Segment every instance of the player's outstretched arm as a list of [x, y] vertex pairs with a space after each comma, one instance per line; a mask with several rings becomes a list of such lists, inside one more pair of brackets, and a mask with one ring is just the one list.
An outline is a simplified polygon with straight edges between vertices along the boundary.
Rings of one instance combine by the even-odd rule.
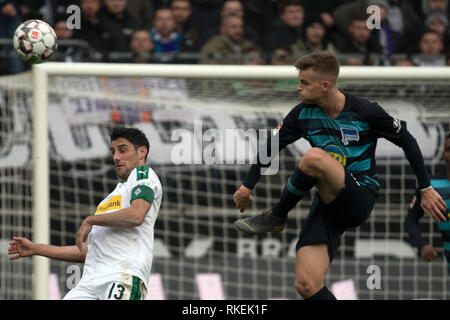
[[38, 244], [33, 242], [26, 238], [22, 237], [13, 237], [13, 240], [9, 244], [8, 253], [10, 256], [9, 260], [15, 260], [24, 257], [38, 255], [54, 259], [73, 262], [84, 262], [87, 251], [87, 247], [84, 247], [81, 253], [77, 246], [56, 246], [44, 244]]
[[[278, 153], [288, 145], [296, 141], [301, 138], [301, 130], [297, 127], [298, 119], [302, 106], [299, 104], [290, 111], [289, 113], [267, 139], [266, 143], [262, 146], [262, 150], [266, 150], [265, 154], [275, 158], [276, 150], [272, 150], [272, 143], [273, 139], [278, 140]], [[261, 172], [262, 168], [270, 166], [270, 163], [263, 165], [260, 160], [260, 149], [256, 157], [256, 161], [250, 168], [243, 183], [237, 191], [233, 195], [233, 200], [240, 212], [244, 212], [246, 208], [250, 205], [254, 198], [251, 194], [252, 188], [253, 190], [261, 176]]]
[[240, 212], [244, 212], [246, 208], [250, 205], [254, 198], [251, 194], [251, 190], [243, 185], [241, 185], [239, 189], [234, 193], [233, 198], [235, 205], [236, 203], [236, 208], [240, 209]]
[[432, 216], [436, 222], [447, 220], [442, 212], [445, 212], [446, 205], [442, 198], [431, 186], [421, 151], [416, 140], [407, 129], [407, 124], [405, 121], [393, 118], [388, 114], [378, 105], [374, 103], [367, 115], [368, 122], [371, 127], [371, 131], [379, 137], [385, 138], [403, 149], [406, 157], [413, 170], [418, 182], [422, 197], [421, 206], [427, 216]]
[[424, 189], [420, 191], [421, 193], [421, 207], [427, 216], [432, 216], [434, 220], [438, 222], [447, 220], [444, 214], [442, 213], [446, 211], [446, 203], [442, 198], [437, 191], [435, 191], [433, 187], [429, 186], [430, 187]]

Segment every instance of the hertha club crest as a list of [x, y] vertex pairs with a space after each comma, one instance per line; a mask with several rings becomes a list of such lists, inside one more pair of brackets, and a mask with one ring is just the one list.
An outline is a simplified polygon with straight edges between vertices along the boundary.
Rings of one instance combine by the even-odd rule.
[[348, 145], [350, 141], [359, 141], [359, 134], [357, 130], [353, 128], [340, 128], [340, 129], [342, 136], [342, 143], [343, 141], [344, 145]]

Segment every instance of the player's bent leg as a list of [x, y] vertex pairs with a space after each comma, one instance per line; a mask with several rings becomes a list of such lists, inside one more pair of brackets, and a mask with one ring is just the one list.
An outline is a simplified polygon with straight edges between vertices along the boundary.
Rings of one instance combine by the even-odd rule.
[[302, 171], [298, 166], [294, 171], [292, 175], [288, 178], [287, 182], [282, 192], [279, 202], [272, 208], [273, 214], [279, 217], [283, 218], [287, 218], [289, 211], [293, 209], [303, 197], [306, 194], [317, 184], [318, 180]]
[[302, 158], [298, 165], [299, 169], [318, 180], [318, 184], [317, 185], [321, 199], [326, 204], [330, 203], [338, 197], [341, 191], [345, 186], [345, 169], [339, 162], [322, 149], [313, 147]]
[[335, 299], [334, 295], [324, 286], [324, 279], [330, 265], [327, 243], [320, 243], [318, 244], [314, 244], [303, 246], [297, 251], [296, 260], [296, 272], [295, 287], [298, 293], [305, 299]]
[[258, 215], [237, 220], [233, 225], [235, 228], [245, 234], [255, 235], [261, 233], [270, 231], [274, 234], [280, 233], [284, 228], [286, 224], [288, 213], [317, 182], [317, 179], [306, 174], [297, 167], [293, 174], [289, 178], [286, 185], [283, 190], [280, 200], [274, 207]]
[[233, 225], [235, 229], [247, 235], [255, 235], [269, 231], [275, 234], [280, 233], [285, 227], [288, 213], [312, 187], [318, 183], [319, 193], [322, 199], [325, 203], [329, 203], [336, 199], [345, 185], [345, 171], [342, 165], [320, 148], [311, 148], [305, 155], [299, 163], [298, 167], [288, 180], [279, 202], [272, 208], [258, 215], [237, 220]]

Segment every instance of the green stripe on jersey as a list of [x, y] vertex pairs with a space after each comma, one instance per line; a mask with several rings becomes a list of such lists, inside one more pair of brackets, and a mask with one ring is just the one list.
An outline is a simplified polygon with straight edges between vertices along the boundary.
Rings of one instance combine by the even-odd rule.
[[439, 230], [444, 231], [450, 230], [450, 221], [442, 221], [438, 223]]
[[[331, 118], [324, 114], [320, 108], [304, 108], [300, 113], [298, 119], [317, 120], [317, 127], [325, 127], [338, 130], [339, 132], [340, 128], [349, 127], [356, 129], [359, 131], [369, 130], [369, 126], [367, 122], [355, 120], [355, 114], [350, 112], [343, 112], [336, 118]], [[330, 120], [328, 121], [322, 121], [324, 120]]]
[[449, 251], [450, 251], [450, 242], [444, 242], [444, 250]]
[[130, 300], [140, 300], [141, 298], [141, 294], [140, 285], [141, 281], [138, 277], [134, 276], [132, 278], [132, 287], [130, 295]]
[[363, 171], [370, 170], [371, 166], [371, 158], [352, 163], [346, 166], [349, 171]]
[[345, 149], [346, 153], [349, 158], [359, 157], [365, 152], [372, 146], [372, 143], [368, 143], [370, 144], [360, 145], [362, 146], [345, 147]]
[[450, 181], [446, 179], [431, 179], [431, 183], [434, 189], [443, 188], [449, 188], [450, 190]]

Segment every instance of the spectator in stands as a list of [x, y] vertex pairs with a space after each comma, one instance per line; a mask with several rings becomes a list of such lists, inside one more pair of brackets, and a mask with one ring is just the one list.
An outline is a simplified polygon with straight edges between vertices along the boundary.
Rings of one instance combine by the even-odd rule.
[[[12, 38], [17, 27], [21, 22], [20, 18], [19, 11], [14, 4], [8, 1], [0, 1], [0, 38], [12, 39]], [[0, 47], [0, 75], [5, 74], [11, 74], [18, 73], [24, 71], [24, 66], [21, 60], [14, 54], [14, 50], [12, 45], [5, 45]]]
[[145, 28], [151, 29], [153, 25], [154, 10], [155, 6], [154, 5], [154, 1], [144, 0], [127, 0], [127, 4], [126, 8], [129, 13], [133, 16], [139, 19], [139, 21], [142, 27]]
[[279, 3], [279, 15], [275, 20], [268, 28], [266, 35], [264, 38], [263, 43], [264, 48], [268, 51], [273, 51], [276, 47], [294, 44], [293, 43], [302, 35], [302, 27], [304, 20], [305, 13], [302, 4], [299, 0], [284, 0]]
[[273, 65], [293, 65], [294, 61], [293, 54], [292, 50], [290, 46], [285, 46], [287, 47], [279, 47], [277, 48], [271, 53], [270, 58], [270, 64]]
[[[232, 15], [237, 16], [241, 18], [245, 21], [244, 12], [244, 7], [243, 3], [239, 0], [224, 0], [221, 7], [220, 14], [220, 19], [224, 18], [223, 17]], [[250, 26], [244, 23], [244, 38], [258, 45], [260, 44], [260, 35]], [[217, 35], [220, 31], [220, 23], [218, 24], [209, 26], [204, 36], [209, 39], [213, 36]]]
[[401, 34], [393, 30], [388, 19], [388, 15], [390, 8], [388, 0], [369, 0], [368, 3], [370, 5], [377, 5], [380, 10], [380, 28], [374, 28], [372, 32], [373, 32], [373, 36], [378, 44], [380, 46], [385, 59], [384, 63], [390, 66], [391, 62], [391, 56], [394, 54], [400, 53], [404, 48], [403, 38], [402, 38]]
[[[216, 34], [215, 26], [219, 26], [221, 22], [221, 18], [220, 13], [223, 0], [191, 0], [192, 10], [191, 18], [192, 24], [195, 29], [199, 31], [199, 47], [201, 48], [210, 38]], [[210, 32], [212, 28], [213, 32]]]
[[446, 59], [444, 53], [444, 46], [442, 41], [439, 35], [435, 31], [427, 30], [422, 34], [419, 44], [418, 43], [419, 54], [414, 56], [413, 59], [414, 63], [419, 66], [446, 66]]
[[445, 11], [448, 15], [448, 0], [422, 0], [422, 13], [425, 18], [431, 11], [436, 10], [440, 10]]
[[74, 29], [74, 38], [85, 41], [96, 51], [101, 52], [108, 52], [112, 50], [113, 36], [110, 31], [106, 29], [103, 23], [99, 18], [99, 13], [101, 6], [100, 0], [80, 0], [81, 16], [81, 24], [82, 28], [78, 29]]
[[68, 28], [65, 20], [57, 20], [53, 28], [56, 34], [58, 40], [68, 40], [73, 38], [73, 30]]
[[263, 36], [266, 32], [267, 28], [273, 21], [277, 17], [278, 13], [277, 1], [265, 0], [243, 0], [244, 10], [244, 15], [245, 25], [250, 27], [252, 29], [259, 35], [260, 39], [260, 44], [262, 44]]
[[335, 51], [333, 45], [327, 41], [326, 32], [326, 28], [325, 24], [322, 19], [319, 15], [315, 15], [307, 18], [304, 24], [304, 29], [303, 36], [296, 41], [291, 47], [293, 53], [295, 54], [299, 52], [313, 51], [326, 50], [333, 52]]
[[[208, 55], [222, 55], [221, 57], [215, 58], [206, 58], [201, 60], [200, 63], [217, 64], [241, 64], [245, 61], [239, 55], [255, 51], [256, 45], [250, 41], [244, 38], [244, 24], [243, 19], [237, 16], [227, 16], [222, 19], [220, 34], [213, 37], [201, 48], [201, 53]], [[228, 55], [237, 55], [237, 57], [225, 57]]]
[[230, 15], [234, 15], [239, 17], [244, 18], [244, 8], [242, 2], [239, 0], [224, 0], [221, 10], [221, 17]]
[[[72, 13], [67, 13], [67, 8], [72, 5], [79, 5], [79, 1], [67, 0], [38, 0], [44, 5], [45, 3], [45, 10], [42, 10], [44, 14], [40, 19], [42, 19], [52, 25], [53, 25], [59, 20], [66, 20], [66, 22], [68, 18]], [[22, 17], [23, 21], [32, 17]], [[34, 14], [32, 18], [38, 18]], [[31, 2], [34, 0], [30, 0], [26, 2]]]
[[[221, 18], [226, 16], [233, 15], [237, 16], [241, 18], [245, 21], [244, 12], [244, 7], [243, 3], [239, 0], [224, 0], [221, 10]], [[244, 37], [249, 40], [255, 44], [260, 45], [260, 36], [250, 25], [244, 24]]]
[[150, 31], [151, 39], [155, 46], [155, 53], [180, 52], [180, 44], [182, 39], [181, 35], [176, 32], [176, 23], [172, 11], [169, 7], [162, 7], [157, 9], [155, 13], [154, 24], [154, 28]]
[[[389, 24], [391, 30], [399, 34], [405, 44], [403, 51], [408, 52], [414, 50], [414, 45], [418, 42], [417, 33], [417, 29], [422, 23], [419, 17], [411, 6], [408, 0], [388, 0], [389, 9], [388, 12], [387, 17]], [[365, 13], [370, 2], [367, 0], [354, 0], [337, 7], [333, 12], [333, 17], [334, 17], [337, 29], [341, 34], [345, 34], [348, 30], [348, 26], [352, 16], [359, 13]]]
[[367, 27], [367, 21], [368, 15], [364, 13], [356, 13], [351, 20], [351, 22], [348, 28], [348, 32], [343, 36], [335, 38], [335, 45], [340, 53], [362, 55], [362, 57], [352, 57], [345, 60], [342, 64], [361, 65], [370, 65], [374, 63], [370, 56], [372, 54], [381, 53], [381, 49], [372, 36], [372, 30]]
[[113, 35], [112, 40], [111, 51], [129, 51], [129, 45], [132, 33], [136, 30], [142, 28], [137, 18], [133, 16], [126, 10], [127, 0], [104, 0], [104, 5], [99, 14], [99, 18], [105, 26], [105, 29]]
[[343, 4], [347, 0], [315, 0], [313, 1], [307, 1], [303, 4], [305, 11], [309, 14], [315, 15], [319, 15], [323, 22], [328, 32], [335, 29], [335, 21], [331, 13], [339, 6]]
[[352, 16], [354, 16], [359, 13], [365, 13], [367, 8], [367, 0], [352, 0], [345, 3], [339, 6], [334, 10], [332, 15], [338, 32], [341, 34], [347, 33], [349, 24], [350, 24]]
[[82, 61], [86, 57], [82, 54], [85, 53], [88, 48], [85, 48], [71, 44], [64, 43], [65, 40], [73, 40], [73, 36], [74, 34], [73, 30], [68, 28], [65, 19], [58, 19], [53, 27], [59, 42], [58, 45], [58, 49], [55, 56], [53, 60], [68, 62]]
[[434, 31], [438, 33], [443, 43], [445, 48], [449, 49], [450, 45], [450, 34], [448, 26], [449, 20], [445, 11], [439, 9], [437, 10], [430, 11], [426, 17], [425, 22], [425, 28]]
[[192, 9], [191, 5], [190, 0], [172, 0], [171, 5], [171, 9], [176, 25], [175, 31], [182, 36], [182, 38], [180, 46], [180, 50], [184, 52], [196, 52], [200, 49], [199, 46], [199, 33], [197, 29], [193, 26], [191, 17], [192, 15]]
[[150, 34], [148, 30], [136, 30], [132, 35], [130, 43], [130, 49], [133, 54], [133, 63], [150, 63], [151, 59], [150, 55], [154, 49], [154, 45], [151, 39]]
[[422, 25], [423, 23], [419, 16], [414, 9], [409, 0], [389, 0], [389, 8], [387, 17], [391, 30], [399, 34], [402, 39], [401, 43], [404, 49], [399, 51], [407, 52], [409, 53], [414, 50], [414, 46], [416, 45], [419, 40], [420, 32], [417, 32], [418, 26]]

